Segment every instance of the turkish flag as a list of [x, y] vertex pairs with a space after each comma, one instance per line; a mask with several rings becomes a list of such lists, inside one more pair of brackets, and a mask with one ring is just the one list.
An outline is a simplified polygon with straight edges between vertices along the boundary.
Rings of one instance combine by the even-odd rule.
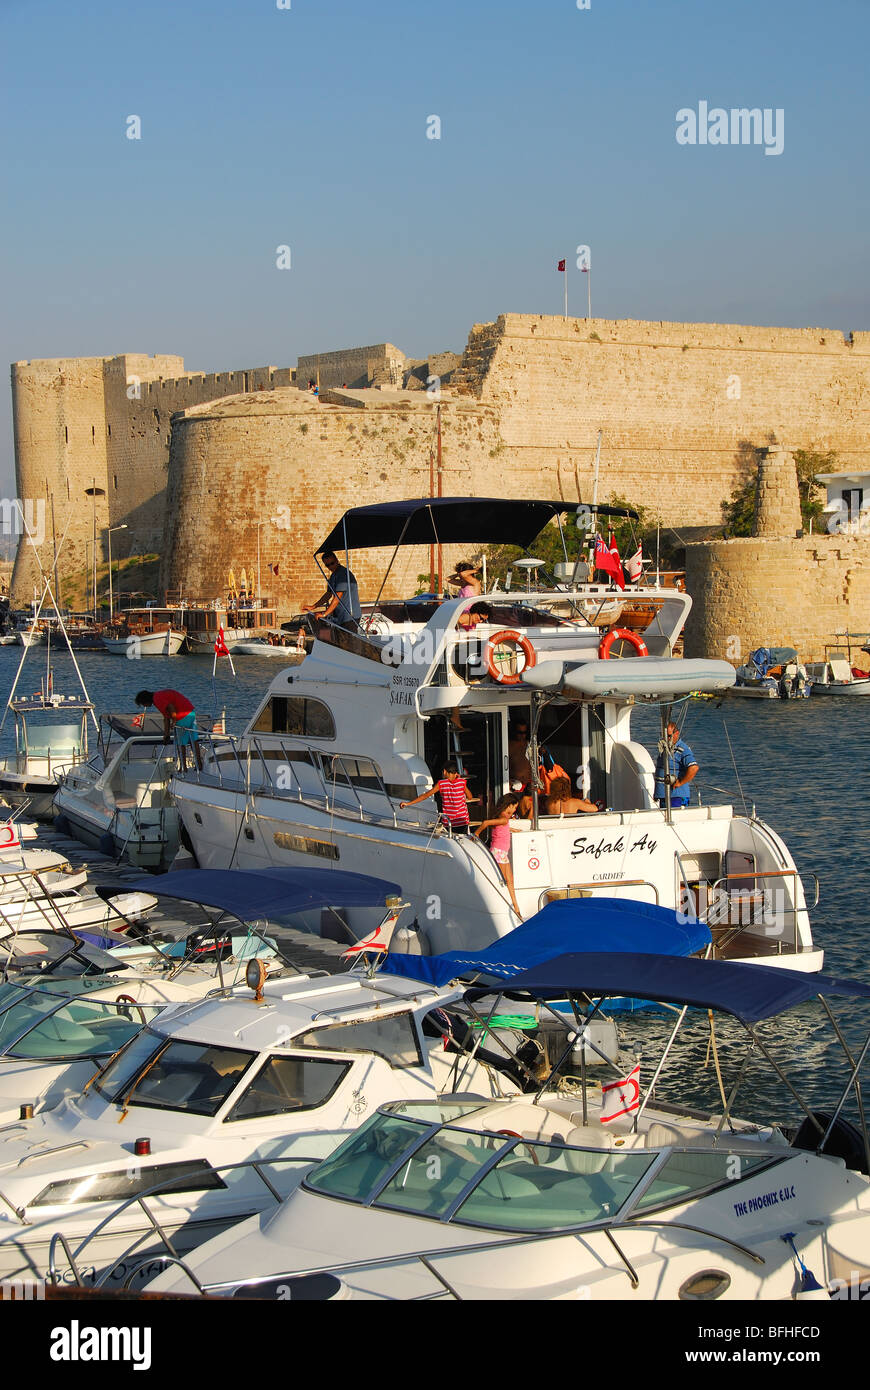
[[229, 656], [230, 654], [224, 638], [224, 631], [222, 626], [220, 626], [217, 638], [215, 639], [214, 650], [217, 656]]
[[557, 270], [560, 272], [566, 272], [566, 261], [567, 260], [563, 259], [558, 262]]

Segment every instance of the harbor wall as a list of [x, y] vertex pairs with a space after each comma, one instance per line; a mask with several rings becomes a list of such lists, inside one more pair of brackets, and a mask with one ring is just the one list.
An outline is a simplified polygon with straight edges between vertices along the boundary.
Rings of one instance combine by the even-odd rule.
[[686, 548], [686, 587], [694, 600], [685, 631], [685, 655], [721, 658], [740, 665], [757, 646], [793, 645], [804, 660], [823, 659], [825, 644], [847, 629], [857, 632], [870, 632], [870, 541], [862, 536], [811, 535], [798, 538], [758, 537], [692, 544]]

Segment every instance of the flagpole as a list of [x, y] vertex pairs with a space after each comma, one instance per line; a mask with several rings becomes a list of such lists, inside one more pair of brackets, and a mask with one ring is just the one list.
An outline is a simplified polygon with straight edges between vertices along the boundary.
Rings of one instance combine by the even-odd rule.
[[565, 269], [563, 273], [564, 279], [564, 317], [567, 322], [568, 316], [568, 296], [567, 273], [567, 257], [565, 260]]
[[587, 268], [587, 298], [588, 318], [591, 319], [591, 268]]

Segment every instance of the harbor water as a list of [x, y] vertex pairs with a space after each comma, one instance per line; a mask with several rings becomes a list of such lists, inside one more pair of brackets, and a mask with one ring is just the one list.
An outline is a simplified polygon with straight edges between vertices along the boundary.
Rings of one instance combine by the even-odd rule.
[[[819, 875], [820, 900], [811, 917], [815, 942], [825, 950], [825, 973], [870, 983], [866, 944], [870, 879], [864, 834], [870, 817], [870, 779], [867, 755], [870, 700], [741, 701], [689, 700], [674, 706], [684, 734], [700, 765], [691, 800], [751, 808], [780, 834], [793, 853], [810, 903], [814, 895], [812, 873]], [[201, 729], [208, 729], [225, 710], [228, 734], [241, 732], [282, 663], [274, 659], [237, 657], [234, 676], [225, 657], [212, 677], [212, 659], [202, 656], [130, 660], [109, 654], [83, 652], [76, 655], [96, 711], [132, 711], [137, 690], [171, 687], [182, 691], [196, 706]], [[760, 1026], [759, 1033], [803, 1096], [830, 1103], [846, 1073], [832, 1030], [818, 1004], [808, 1004]], [[663, 1098], [720, 1108], [719, 1089], [709, 1038], [697, 1025], [677, 1042], [659, 1090]], [[760, 1119], [800, 1120], [796, 1104], [763, 1057], [751, 1062], [736, 1106], [737, 1113]], [[619, 1021], [624, 1053], [641, 1055], [642, 1081], [648, 1079], [671, 1024], [670, 1014], [644, 1014]], [[719, 1067], [727, 1093], [743, 1057], [745, 1033], [734, 1021], [717, 1016], [716, 1033]], [[870, 1030], [870, 1001], [834, 998], [829, 1002], [851, 1047], [859, 1049]], [[660, 733], [660, 713], [656, 707], [638, 707], [633, 716], [633, 735], [654, 754]], [[46, 666], [45, 649], [29, 651], [17, 694], [37, 691]], [[70, 694], [79, 688], [68, 652], [52, 653], [55, 692]], [[0, 687], [7, 698], [23, 649], [0, 647]], [[8, 713], [0, 741], [3, 756], [14, 751], [13, 719]]]

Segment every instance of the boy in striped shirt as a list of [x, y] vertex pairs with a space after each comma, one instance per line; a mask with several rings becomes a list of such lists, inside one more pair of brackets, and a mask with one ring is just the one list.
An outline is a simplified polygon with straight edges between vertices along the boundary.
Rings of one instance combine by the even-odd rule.
[[431, 789], [410, 801], [400, 803], [400, 809], [419, 803], [432, 796], [437, 792], [440, 796], [443, 817], [454, 833], [468, 834], [470, 829], [468, 804], [480, 799], [469, 794], [466, 778], [459, 775], [457, 764], [451, 761], [445, 764], [442, 777]]

